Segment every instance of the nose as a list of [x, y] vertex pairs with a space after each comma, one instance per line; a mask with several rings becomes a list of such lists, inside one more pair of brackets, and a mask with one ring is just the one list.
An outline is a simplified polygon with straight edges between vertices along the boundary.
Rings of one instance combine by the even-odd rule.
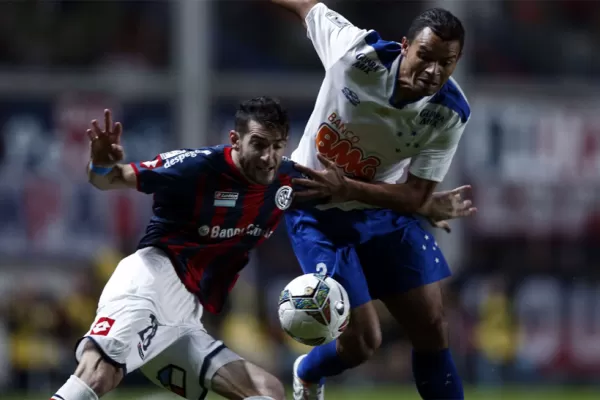
[[439, 64], [436, 62], [430, 62], [425, 70], [426, 73], [432, 76], [433, 76], [437, 75], [439, 68]]
[[264, 163], [269, 164], [274, 154], [274, 150], [273, 146], [267, 146], [269, 147], [265, 148], [260, 158]]

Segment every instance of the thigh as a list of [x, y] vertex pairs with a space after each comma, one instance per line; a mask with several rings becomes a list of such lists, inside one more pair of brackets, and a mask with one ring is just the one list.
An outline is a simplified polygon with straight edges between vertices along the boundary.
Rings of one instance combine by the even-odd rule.
[[215, 339], [204, 330], [198, 329], [182, 336], [175, 342], [143, 366], [141, 370], [147, 378], [155, 384], [168, 390], [182, 397], [192, 400], [197, 400], [204, 397], [211, 388], [211, 382], [217, 371], [222, 367], [234, 361], [241, 360], [241, 357], [229, 349], [220, 341]]
[[327, 275], [333, 278], [345, 288], [348, 294], [351, 308], [355, 308], [372, 301], [361, 263], [356, 253], [352, 238], [345, 238], [341, 241], [340, 236], [344, 235], [344, 226], [336, 226], [332, 221], [321, 219], [306, 211], [294, 210], [286, 213], [286, 222], [291, 243], [300, 265], [304, 273], [319, 273]]
[[75, 353], [78, 362], [81, 358], [86, 342], [91, 341], [102, 355], [105, 360], [114, 365], [122, 368], [125, 373], [134, 371], [168, 347], [178, 339], [178, 327], [161, 325], [151, 305], [124, 299], [120, 301], [109, 303], [102, 307], [90, 329], [77, 343]]
[[418, 220], [408, 217], [398, 217], [394, 229], [381, 235], [375, 235], [368, 241], [357, 248], [357, 253], [364, 270], [370, 292], [373, 298], [379, 299], [407, 292], [416, 288], [431, 284], [451, 276], [451, 272], [446, 260], [432, 235], [422, 228]]
[[[76, 360], [80, 360], [85, 342], [93, 342], [107, 361], [122, 368], [127, 372], [134, 370], [176, 341], [179, 335], [178, 323], [183, 317], [179, 311], [183, 310], [189, 312], [196, 306], [183, 304], [178, 308], [170, 302], [175, 290], [167, 291], [171, 286], [176, 287], [169, 274], [174, 274], [169, 261], [163, 257], [154, 257], [150, 249], [136, 252], [121, 261], [105, 287], [100, 298], [96, 317], [89, 330], [80, 340], [76, 347]], [[169, 306], [170, 313], [165, 312], [165, 306]]]

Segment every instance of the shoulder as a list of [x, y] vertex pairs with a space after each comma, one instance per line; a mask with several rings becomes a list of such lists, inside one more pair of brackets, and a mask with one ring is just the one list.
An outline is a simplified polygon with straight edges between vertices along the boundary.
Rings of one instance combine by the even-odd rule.
[[399, 43], [382, 39], [377, 31], [371, 30], [367, 31], [365, 30], [363, 35], [357, 38], [356, 42], [342, 59], [343, 63], [349, 66], [351, 65], [353, 69], [361, 72], [365, 75], [374, 76], [373, 73], [390, 72], [394, 61], [400, 57], [401, 51], [401, 47]]
[[383, 40], [376, 31], [371, 30], [347, 52], [333, 68], [334, 73], [342, 74], [332, 78], [337, 84], [349, 87], [360, 97], [365, 96], [371, 98], [387, 97], [387, 92], [381, 85], [387, 86], [391, 79], [395, 79], [396, 67], [401, 56], [401, 46], [396, 42]]
[[287, 157], [283, 157], [279, 168], [279, 175], [282, 175], [293, 178], [301, 177], [302, 175], [295, 167], [296, 163], [289, 158]]
[[456, 81], [451, 77], [446, 84], [427, 102], [429, 103], [438, 105], [444, 107], [456, 115], [459, 119], [460, 123], [464, 124], [469, 120], [471, 113], [470, 107], [465, 95]]
[[371, 29], [366, 35], [362, 44], [362, 46], [357, 46], [357, 58], [361, 53], [366, 54], [376, 58], [385, 69], [389, 71], [393, 63], [401, 54], [401, 46], [399, 43], [382, 39], [378, 32]]
[[187, 148], [175, 150], [159, 154], [159, 157], [162, 162], [164, 167], [168, 168], [174, 165], [183, 163], [190, 164], [200, 164], [209, 163], [221, 154], [222, 155], [223, 151], [218, 145], [213, 147], [193, 148]]

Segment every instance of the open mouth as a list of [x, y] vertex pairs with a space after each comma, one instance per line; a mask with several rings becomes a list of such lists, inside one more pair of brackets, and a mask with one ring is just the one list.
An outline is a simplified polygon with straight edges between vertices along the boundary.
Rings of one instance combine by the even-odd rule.
[[438, 85], [438, 82], [434, 80], [431, 80], [423, 78], [419, 78], [418, 80], [424, 84], [428, 86], [434, 86]]

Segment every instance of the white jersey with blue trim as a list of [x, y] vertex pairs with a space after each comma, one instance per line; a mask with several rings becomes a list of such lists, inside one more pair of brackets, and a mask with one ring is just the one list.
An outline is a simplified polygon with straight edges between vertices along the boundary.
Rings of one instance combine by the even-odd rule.
[[[392, 101], [398, 78], [399, 68], [402, 57], [400, 43], [382, 40], [376, 31], [360, 29], [321, 2], [311, 9], [306, 18], [307, 34], [315, 48], [326, 72], [315, 106], [300, 143], [292, 155], [292, 159], [296, 162], [318, 170], [323, 168], [316, 156], [318, 152], [336, 163], [347, 176], [370, 181], [398, 183], [404, 178], [407, 166], [411, 174], [424, 179], [441, 182], [448, 171], [462, 134], [470, 116], [470, 109], [467, 101], [459, 86], [452, 78], [434, 95], [425, 97], [415, 102], [398, 104]], [[362, 208], [367, 206], [354, 202], [334, 205], [343, 209]]]

